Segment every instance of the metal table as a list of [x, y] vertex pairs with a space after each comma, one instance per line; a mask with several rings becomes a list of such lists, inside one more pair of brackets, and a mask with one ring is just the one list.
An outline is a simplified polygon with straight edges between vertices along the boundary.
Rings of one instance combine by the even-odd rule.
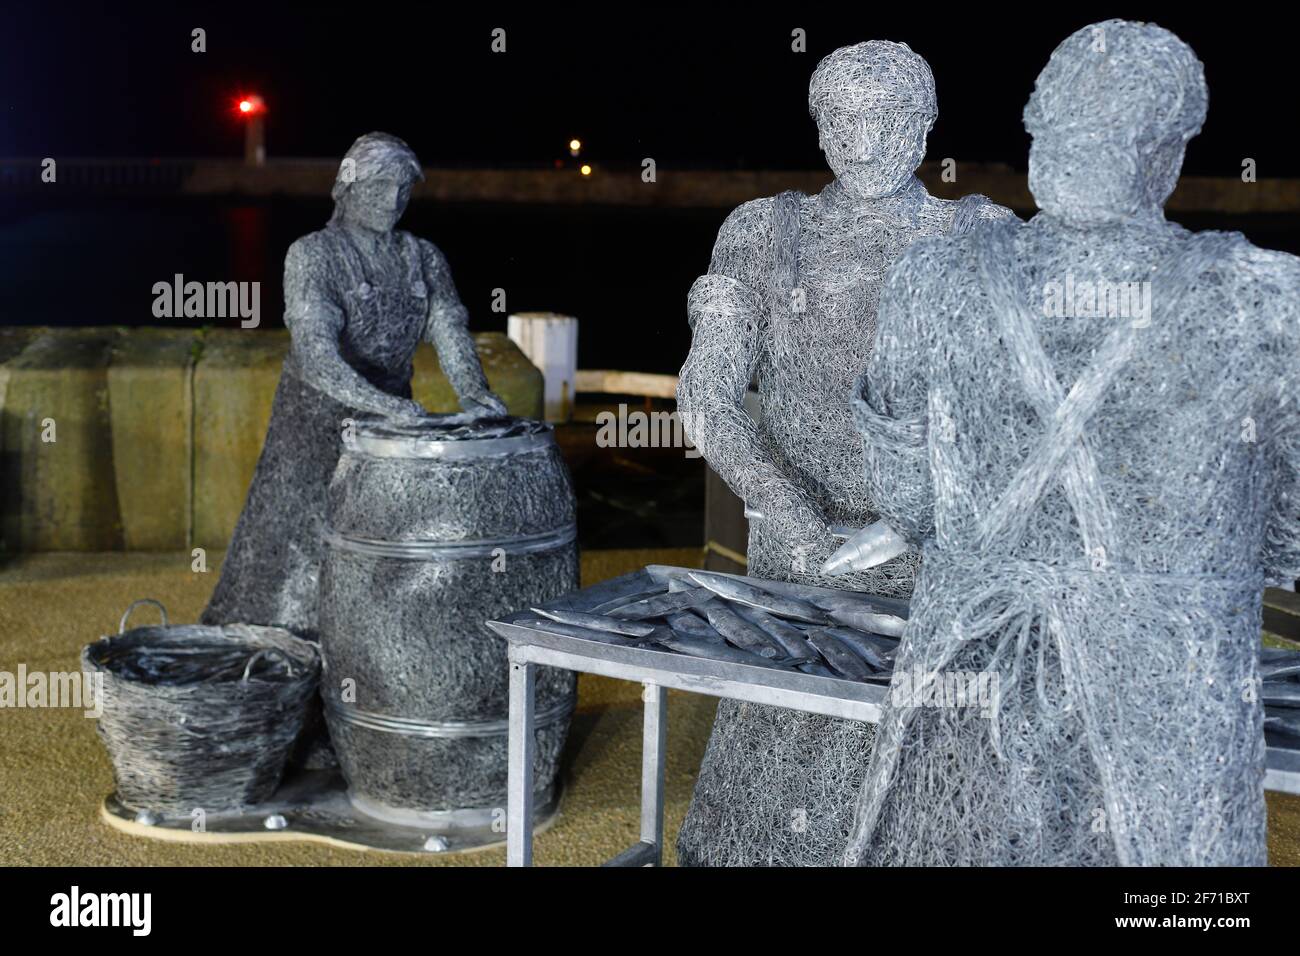
[[[541, 631], [517, 622], [535, 616], [524, 610], [487, 625], [507, 640], [510, 672], [507, 838], [507, 866], [532, 866], [534, 687], [536, 667], [550, 666], [642, 683], [644, 707], [640, 841], [604, 864], [608, 866], [657, 866], [662, 864], [666, 692], [668, 688], [875, 723], [881, 718], [881, 704], [890, 690], [885, 686], [633, 647]], [[654, 565], [549, 602], [546, 607], [586, 611], [618, 595], [645, 590], [666, 576], [683, 573], [685, 569]], [[1300, 749], [1269, 746], [1265, 788], [1300, 795]], [[825, 590], [780, 582], [763, 582], [772, 590], [798, 596]]]

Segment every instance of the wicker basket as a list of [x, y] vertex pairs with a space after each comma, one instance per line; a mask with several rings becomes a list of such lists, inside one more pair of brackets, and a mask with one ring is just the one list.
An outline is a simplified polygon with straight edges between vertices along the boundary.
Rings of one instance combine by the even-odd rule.
[[[83, 670], [103, 675], [103, 706], [97, 729], [114, 765], [118, 799], [130, 809], [166, 815], [191, 815], [196, 808], [208, 813], [238, 809], [268, 800], [280, 782], [287, 758], [319, 685], [320, 661], [316, 646], [281, 629], [246, 625], [204, 626], [168, 626], [165, 609], [156, 600], [135, 601], [123, 615], [118, 634], [103, 638], [82, 650]], [[132, 609], [145, 602], [159, 607], [162, 625], [124, 630]]]

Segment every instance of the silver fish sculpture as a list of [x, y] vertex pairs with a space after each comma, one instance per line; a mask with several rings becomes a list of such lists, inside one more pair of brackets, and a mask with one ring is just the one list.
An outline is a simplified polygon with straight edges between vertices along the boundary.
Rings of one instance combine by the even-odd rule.
[[666, 615], [666, 619], [670, 628], [674, 631], [685, 636], [711, 641], [718, 644], [725, 643], [725, 639], [705, 620], [692, 611], [680, 611]]
[[894, 614], [884, 612], [864, 599], [826, 595], [820, 595], [815, 599], [818, 606], [835, 622], [862, 631], [893, 637], [901, 637], [906, 623], [905, 619]]
[[1300, 652], [1283, 652], [1282, 654], [1265, 656], [1261, 655], [1259, 670], [1261, 677], [1266, 680], [1275, 680], [1300, 674]]
[[868, 642], [880, 652], [882, 656], [890, 659], [896, 656], [900, 645], [900, 638], [892, 637], [870, 632], [856, 631], [862, 639]]
[[819, 651], [833, 670], [849, 679], [861, 681], [871, 676], [871, 670], [862, 658], [825, 629], [809, 632], [808, 642]]
[[1288, 711], [1280, 708], [1275, 710], [1266, 710], [1264, 718], [1264, 729], [1270, 732], [1282, 734], [1296, 738], [1300, 738], [1300, 715], [1296, 715], [1294, 711]]
[[665, 634], [657, 635], [656, 643], [675, 652], [690, 656], [765, 667], [772, 667], [771, 661], [751, 652], [723, 643], [686, 635], [668, 628], [664, 628]]
[[608, 631], [598, 630], [557, 621], [543, 617], [531, 620], [527, 619], [516, 621], [517, 624], [545, 632], [587, 640], [637, 647], [647, 646], [648, 638], [629, 637]]
[[697, 583], [727, 600], [759, 609], [776, 616], [812, 624], [825, 624], [830, 622], [821, 609], [808, 601], [784, 595], [779, 595], [745, 581], [719, 574], [701, 571], [692, 571], [689, 576]]
[[697, 607], [713, 600], [715, 595], [706, 588], [694, 588], [689, 590], [666, 593], [619, 607], [610, 612], [610, 616], [623, 620], [642, 620], [665, 616], [669, 613]]
[[892, 665], [886, 655], [860, 632], [846, 627], [830, 627], [823, 629], [842, 642], [861, 657], [874, 671], [879, 672], [891, 669]]
[[745, 605], [740, 605], [737, 613], [758, 627], [779, 644], [788, 658], [794, 661], [820, 661], [818, 653], [809, 645], [803, 632], [794, 626], [759, 609]]
[[839, 679], [841, 676], [819, 661], [806, 661], [795, 665], [799, 671], [817, 676], [835, 678]]
[[1261, 686], [1260, 700], [1266, 705], [1291, 708], [1300, 708], [1300, 683], [1286, 680], [1265, 680]]
[[619, 596], [609, 600], [589, 609], [589, 613], [598, 614], [607, 614], [618, 608], [657, 596], [666, 593], [666, 586], [656, 586], [649, 589]]
[[654, 625], [636, 621], [622, 621], [592, 613], [561, 609], [549, 609], [533, 607], [531, 611], [553, 621], [626, 636], [642, 638], [649, 636], [655, 631]]
[[735, 612], [723, 604], [715, 602], [703, 608], [710, 625], [730, 643], [769, 660], [784, 659], [787, 655], [780, 644], [758, 627], [742, 618]]

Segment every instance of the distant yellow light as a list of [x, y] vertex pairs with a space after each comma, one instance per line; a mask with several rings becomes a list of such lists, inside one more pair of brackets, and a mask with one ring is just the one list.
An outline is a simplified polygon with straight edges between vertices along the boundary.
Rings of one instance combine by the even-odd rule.
[[580, 140], [575, 138], [570, 140], [569, 145], [569, 149], [575, 153], [580, 150], [582, 145]]
[[583, 176], [590, 176], [592, 172], [592, 168], [589, 164], [584, 164], [580, 167], [580, 171]]

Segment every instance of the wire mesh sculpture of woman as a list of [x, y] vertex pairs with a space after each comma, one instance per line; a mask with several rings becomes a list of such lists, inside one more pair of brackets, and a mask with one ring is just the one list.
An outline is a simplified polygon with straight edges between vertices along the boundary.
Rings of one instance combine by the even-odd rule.
[[[1029, 182], [1040, 211], [1030, 222], [986, 224], [963, 236], [915, 244], [893, 267], [882, 296], [876, 347], [856, 390], [854, 409], [864, 438], [868, 494], [889, 526], [911, 543], [925, 542], [908, 626], [896, 660], [894, 682], [858, 807], [846, 862], [868, 865], [1258, 865], [1265, 862], [1264, 747], [1257, 667], [1263, 585], [1300, 576], [1300, 326], [1296, 313], [1300, 261], [1254, 248], [1238, 234], [1192, 233], [1163, 219], [1163, 207], [1177, 180], [1186, 145], [1203, 123], [1208, 98], [1201, 63], [1182, 40], [1155, 25], [1112, 20], [1078, 30], [1054, 51], [1024, 112], [1032, 141]], [[962, 700], [952, 692], [976, 674], [991, 680], [989, 700]]]
[[489, 389], [446, 260], [432, 243], [395, 229], [415, 183], [424, 177], [414, 152], [398, 137], [376, 132], [359, 137], [342, 161], [332, 192], [336, 210], [327, 226], [292, 243], [285, 258], [285, 322], [293, 340], [277, 389], [265, 443], [213, 595], [200, 620], [209, 624], [237, 622], [279, 626], [314, 639], [317, 629], [318, 579], [327, 488], [349, 423], [364, 414], [407, 420], [423, 418], [426, 410], [411, 399], [412, 359], [420, 341], [431, 341], [464, 410], [477, 415], [505, 414], [505, 406]]

